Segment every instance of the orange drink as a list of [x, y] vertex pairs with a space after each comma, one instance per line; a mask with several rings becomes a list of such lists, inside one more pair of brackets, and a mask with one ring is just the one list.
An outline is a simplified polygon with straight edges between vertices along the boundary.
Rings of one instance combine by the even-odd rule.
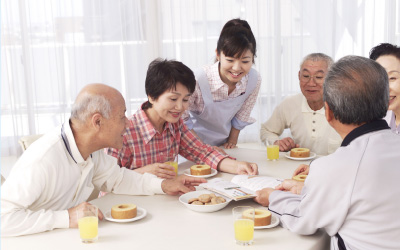
[[93, 216], [86, 216], [88, 217], [83, 217], [78, 220], [78, 224], [80, 233], [80, 236], [82, 240], [89, 240], [96, 239], [98, 235], [98, 218]]
[[83, 208], [81, 208], [76, 211], [77, 214], [78, 224], [80, 235], [81, 241], [84, 243], [91, 243], [95, 242], [98, 238], [98, 209], [96, 206], [92, 205], [87, 205]]
[[268, 145], [267, 148], [267, 156], [268, 160], [275, 160], [279, 159], [279, 146], [277, 145]]
[[170, 162], [166, 162], [164, 163], [174, 167], [174, 171], [176, 174], [177, 176], [178, 172], [178, 162], [172, 161], [168, 161]]
[[253, 207], [249, 206], [237, 206], [239, 207], [234, 207], [232, 210], [234, 222], [234, 232], [236, 243], [236, 244], [245, 246], [246, 245], [250, 245], [253, 243], [254, 229], [254, 220], [255, 210]]
[[254, 228], [254, 221], [247, 219], [239, 219], [234, 222], [235, 238], [237, 241], [246, 242], [253, 240]]

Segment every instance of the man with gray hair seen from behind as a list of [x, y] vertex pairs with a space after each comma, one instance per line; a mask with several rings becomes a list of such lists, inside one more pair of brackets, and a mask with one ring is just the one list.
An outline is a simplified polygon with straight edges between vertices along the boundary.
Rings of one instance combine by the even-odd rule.
[[[326, 155], [335, 151], [339, 146], [341, 142], [340, 136], [330, 127], [325, 118], [324, 114], [325, 112], [323, 102], [323, 83], [326, 75], [333, 62], [332, 58], [322, 53], [314, 53], [306, 56], [301, 63], [298, 75], [301, 93], [285, 98], [275, 109], [271, 117], [265, 123], [261, 125], [260, 137], [262, 142], [268, 141], [279, 146], [280, 151], [289, 151], [293, 148], [302, 147], [307, 148], [318, 155]], [[292, 136], [279, 139], [283, 132], [283, 130], [289, 128]]]
[[330, 155], [316, 159], [311, 163], [308, 177], [300, 194], [289, 193], [296, 184], [294, 180], [285, 180], [282, 184], [280, 190], [267, 188], [259, 191], [255, 200], [264, 206], [269, 206], [269, 210], [279, 215], [283, 226], [291, 231], [305, 235], [313, 234], [320, 228], [325, 230], [331, 237], [331, 249], [360, 249], [364, 250], [387, 249], [400, 249], [400, 242], [398, 238], [400, 234], [400, 190], [398, 186], [400, 174], [400, 136], [392, 133], [386, 121], [382, 119], [386, 114], [388, 106], [389, 94], [388, 77], [384, 68], [372, 60], [363, 57], [353, 56], [346, 56], [333, 65], [325, 80], [324, 89], [325, 115], [328, 122], [341, 136], [343, 140], [340, 148]]
[[[107, 147], [122, 148], [123, 138], [128, 121], [125, 115], [126, 108], [124, 99], [119, 91], [104, 84], [90, 84], [83, 88], [76, 99], [72, 107], [71, 118], [67, 122], [44, 135], [28, 148], [13, 167], [9, 176], [1, 188], [1, 230], [2, 236], [14, 236], [30, 234], [61, 228], [77, 227], [77, 211], [81, 210], [89, 204], [87, 200], [94, 189], [119, 194], [137, 195], [168, 194], [175, 195], [195, 190], [194, 186], [207, 181], [206, 180], [185, 176], [164, 180], [150, 174], [141, 174], [118, 166], [115, 158], [105, 154], [102, 149]], [[103, 214], [99, 210], [99, 219], [103, 219]]]

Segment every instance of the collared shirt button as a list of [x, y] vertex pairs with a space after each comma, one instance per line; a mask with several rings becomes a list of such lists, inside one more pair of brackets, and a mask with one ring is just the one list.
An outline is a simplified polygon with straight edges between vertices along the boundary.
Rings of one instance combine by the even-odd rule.
[[313, 115], [316, 115], [316, 112], [313, 112]]
[[314, 132], [315, 132], [315, 129], [311, 130]]
[[314, 123], [315, 123], [315, 121], [311, 121]]

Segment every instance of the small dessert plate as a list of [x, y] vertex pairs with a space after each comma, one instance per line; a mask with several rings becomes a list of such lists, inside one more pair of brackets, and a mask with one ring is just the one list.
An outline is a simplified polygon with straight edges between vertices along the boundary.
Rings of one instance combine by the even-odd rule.
[[308, 157], [302, 157], [304, 158], [298, 157], [291, 157], [290, 155], [290, 151], [284, 154], [286, 158], [293, 160], [302, 161], [314, 159], [316, 157], [316, 153], [312, 152], [310, 152], [310, 156]]
[[142, 219], [143, 218], [147, 215], [147, 211], [143, 208], [137, 207], [137, 216], [133, 218], [127, 219], [116, 219], [112, 218], [111, 214], [111, 210], [107, 211], [104, 215], [106, 220], [110, 221], [115, 222], [123, 223], [130, 222]]
[[208, 178], [214, 176], [218, 173], [218, 171], [214, 169], [211, 169], [211, 174], [207, 175], [191, 175], [190, 172], [190, 168], [185, 170], [184, 169], [184, 174], [188, 176], [195, 177], [204, 178]]

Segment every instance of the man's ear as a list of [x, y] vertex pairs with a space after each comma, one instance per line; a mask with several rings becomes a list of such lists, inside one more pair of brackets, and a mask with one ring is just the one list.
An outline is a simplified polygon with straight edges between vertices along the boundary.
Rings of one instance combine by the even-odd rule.
[[300, 82], [300, 70], [298, 73], [298, 78]]
[[220, 61], [220, 58], [218, 57], [220, 57], [218, 53], [218, 51], [216, 48], [215, 53], [216, 53], [216, 57], [217, 61]]
[[97, 130], [101, 130], [100, 129], [103, 124], [102, 125], [103, 121], [103, 118], [101, 114], [97, 113], [96, 113], [92, 115], [91, 122], [91, 126]]
[[330, 108], [327, 102], [324, 102], [325, 112], [325, 116], [329, 124], [331, 122], [335, 119], [334, 116], [333, 112]]

